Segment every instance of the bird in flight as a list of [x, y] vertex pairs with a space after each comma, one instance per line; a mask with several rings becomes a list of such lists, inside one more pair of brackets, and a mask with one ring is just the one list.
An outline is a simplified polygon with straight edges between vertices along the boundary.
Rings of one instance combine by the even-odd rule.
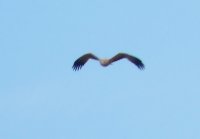
[[109, 59], [101, 59], [96, 56], [95, 55], [91, 53], [86, 53], [88, 54], [85, 54], [79, 58], [75, 61], [72, 68], [76, 71], [81, 69], [89, 59], [91, 59], [99, 61], [102, 66], [105, 67], [111, 64], [112, 64], [112, 63], [124, 58], [128, 59], [128, 60], [137, 66], [140, 70], [144, 69], [145, 66], [144, 65], [140, 59], [134, 56], [124, 53], [119, 53], [113, 57]]

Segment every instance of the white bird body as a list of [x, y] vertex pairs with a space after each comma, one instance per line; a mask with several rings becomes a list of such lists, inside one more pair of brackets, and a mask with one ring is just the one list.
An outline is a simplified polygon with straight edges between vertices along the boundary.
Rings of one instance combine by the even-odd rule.
[[109, 65], [110, 63], [109, 64], [109, 59], [99, 59], [100, 64], [105, 67]]
[[128, 60], [134, 64], [140, 69], [142, 69], [140, 70], [144, 69], [144, 65], [141, 60], [134, 56], [124, 53], [119, 53], [113, 57], [109, 59], [106, 58], [102, 59], [99, 58], [91, 53], [86, 53], [88, 54], [85, 54], [79, 58], [75, 61], [72, 68], [76, 71], [77, 70], [81, 69], [84, 65], [89, 59], [93, 59], [99, 61], [102, 66], [105, 67], [113, 63], [114, 62], [124, 58], [128, 59]]

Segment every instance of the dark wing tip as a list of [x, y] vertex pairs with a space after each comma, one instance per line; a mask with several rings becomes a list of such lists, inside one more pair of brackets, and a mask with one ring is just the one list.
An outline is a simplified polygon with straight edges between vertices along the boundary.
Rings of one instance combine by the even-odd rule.
[[72, 67], [74, 71], [80, 70], [84, 64], [84, 62], [81, 62], [79, 59], [75, 61]]
[[145, 68], [144, 64], [142, 62], [139, 66], [138, 64], [138, 68], [141, 70], [144, 70]]
[[137, 59], [135, 63], [137, 67], [141, 70], [144, 70], [145, 69], [145, 65], [143, 64], [141, 60]]
[[145, 68], [145, 66], [142, 61], [138, 58], [134, 56], [128, 55], [128, 57], [127, 58], [133, 63], [141, 70], [144, 70]]

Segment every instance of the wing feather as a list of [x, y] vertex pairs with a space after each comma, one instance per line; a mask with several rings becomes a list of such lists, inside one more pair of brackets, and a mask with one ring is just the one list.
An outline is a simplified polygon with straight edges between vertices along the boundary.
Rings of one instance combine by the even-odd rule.
[[91, 53], [86, 53], [88, 54], [85, 54], [79, 58], [75, 61], [72, 68], [74, 69], [72, 70], [76, 70], [74, 71], [79, 70], [80, 70], [89, 59], [99, 60], [100, 59]]
[[122, 59], [125, 58], [127, 59], [134, 64], [140, 69], [142, 69], [140, 70], [144, 69], [145, 66], [144, 65], [142, 61], [138, 58], [134, 56], [124, 53], [119, 53], [113, 57], [109, 60], [110, 64], [117, 61]]

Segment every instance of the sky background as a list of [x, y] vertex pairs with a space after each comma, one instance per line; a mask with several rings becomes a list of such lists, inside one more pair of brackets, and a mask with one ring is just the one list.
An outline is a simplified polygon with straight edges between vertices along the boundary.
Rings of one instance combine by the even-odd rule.
[[[5, 139], [135, 139], [200, 139], [200, 133], [200, 54], [200, 0], [145, 0], [141, 1], [129, 0], [13, 0], [0, 0], [0, 138]], [[73, 71], [71, 67], [76, 59], [87, 52], [91, 52], [102, 58], [111, 57], [119, 52], [125, 52], [141, 58], [146, 67], [144, 71], [140, 71], [136, 67], [126, 60], [119, 61], [106, 68], [102, 68], [99, 63], [91, 60], [78, 72]]]

